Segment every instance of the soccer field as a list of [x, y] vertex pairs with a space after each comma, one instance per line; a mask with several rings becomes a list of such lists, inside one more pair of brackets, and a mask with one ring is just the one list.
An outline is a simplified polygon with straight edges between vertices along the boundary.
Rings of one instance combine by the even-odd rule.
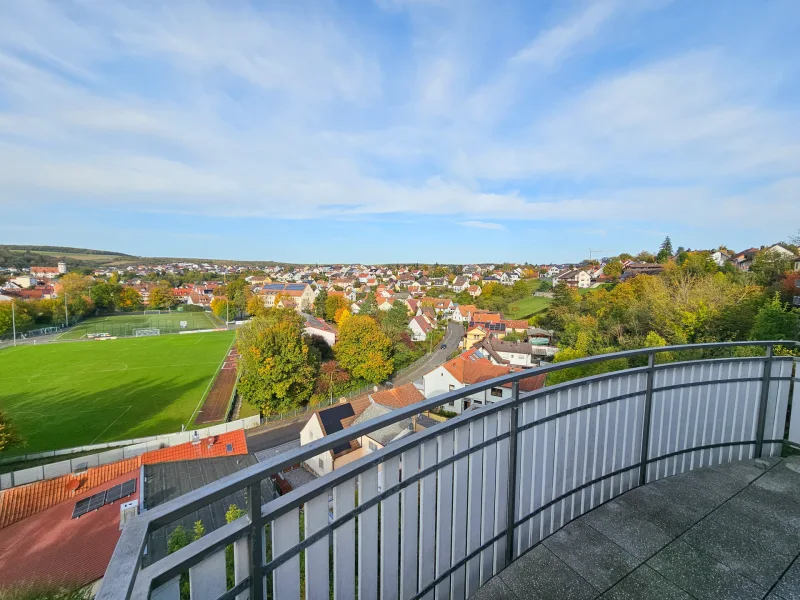
[[56, 343], [0, 349], [0, 409], [5, 410], [27, 442], [27, 446], [7, 453], [20, 454], [180, 431], [182, 425], [194, 418], [198, 407], [233, 341], [234, 332], [216, 332], [72, 343]]
[[[175, 333], [182, 330], [189, 330], [212, 329], [222, 326], [209, 312], [180, 312], [174, 311], [170, 313], [164, 312], [160, 314], [124, 314], [109, 316], [94, 317], [84, 320], [76, 326], [57, 337], [56, 340], [82, 339], [92, 334], [107, 334], [114, 337], [122, 337], [133, 336], [136, 329], [154, 328], [159, 329], [161, 333]], [[185, 322], [186, 326], [182, 329], [181, 322]]]

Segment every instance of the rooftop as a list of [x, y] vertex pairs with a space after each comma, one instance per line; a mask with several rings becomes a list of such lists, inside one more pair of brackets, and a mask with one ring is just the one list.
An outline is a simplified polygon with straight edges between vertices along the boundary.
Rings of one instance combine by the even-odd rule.
[[578, 518], [540, 543], [487, 583], [474, 597], [478, 600], [500, 600], [568, 598], [572, 600], [609, 599], [745, 599], [791, 600], [800, 597], [800, 476], [800, 456], [791, 458], [735, 462], [675, 475], [632, 490]]

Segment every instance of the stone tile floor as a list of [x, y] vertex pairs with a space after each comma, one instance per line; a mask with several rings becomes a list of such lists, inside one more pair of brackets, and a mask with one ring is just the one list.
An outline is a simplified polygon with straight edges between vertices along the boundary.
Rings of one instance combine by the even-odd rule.
[[736, 600], [741, 599], [800, 600], [800, 455], [791, 458], [736, 462], [667, 478], [630, 491], [572, 522], [539, 544], [482, 587], [472, 598], [479, 600], [544, 600], [557, 599]]

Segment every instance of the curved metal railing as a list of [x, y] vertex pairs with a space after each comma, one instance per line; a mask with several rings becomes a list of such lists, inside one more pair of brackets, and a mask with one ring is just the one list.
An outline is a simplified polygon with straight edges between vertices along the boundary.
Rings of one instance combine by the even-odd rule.
[[[332, 589], [335, 598], [423, 598], [468, 596], [513, 560], [570, 520], [634, 487], [667, 476], [711, 464], [780, 453], [785, 432], [790, 388], [798, 379], [792, 357], [774, 356], [773, 346], [800, 347], [798, 342], [765, 341], [700, 344], [624, 351], [523, 370], [444, 394], [346, 429], [229, 476], [144, 513], [126, 525], [97, 597], [102, 600], [179, 599], [179, 575], [188, 571], [192, 599], [225, 600], [235, 598], [328, 598]], [[399, 440], [279, 498], [262, 504], [260, 481], [269, 476], [414, 415], [494, 388], [511, 385], [512, 396]], [[149, 533], [241, 489], [247, 489], [248, 513], [146, 568], [141, 566]], [[520, 382], [529, 377], [620, 358], [646, 360], [646, 365], [579, 379], [529, 392], [520, 391]], [[765, 347], [764, 356], [712, 358], [657, 364], [657, 354], [724, 350], [742, 346]], [[234, 546], [234, 586], [226, 584], [226, 547]], [[795, 399], [800, 398], [800, 385], [794, 384]]]

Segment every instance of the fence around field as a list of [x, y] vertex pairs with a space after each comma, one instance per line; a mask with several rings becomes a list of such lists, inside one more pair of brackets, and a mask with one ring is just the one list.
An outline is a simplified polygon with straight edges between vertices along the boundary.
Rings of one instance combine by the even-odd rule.
[[[126, 313], [100, 316], [88, 318], [84, 322], [64, 333], [62, 337], [74, 339], [92, 336], [99, 334], [107, 334], [112, 337], [126, 337], [135, 335], [136, 329], [158, 329], [162, 334], [198, 330], [219, 328], [223, 326], [209, 312], [179, 312], [173, 311], [172, 313], [150, 314], [132, 314]], [[181, 322], [185, 322], [186, 326], [181, 328]]]
[[0, 474], [0, 490], [69, 474], [79, 469], [95, 467], [138, 456], [149, 451], [189, 442], [196, 431], [201, 439], [241, 429], [249, 429], [260, 425], [260, 417], [257, 415], [200, 429], [187, 430], [183, 432], [83, 446], [66, 449], [36, 453], [0, 459], [0, 464], [10, 464], [20, 462], [100, 450], [106, 451], [95, 454], [86, 455], [7, 473]]
[[[773, 355], [773, 345], [800, 348], [800, 342], [743, 342], [642, 349], [590, 357], [516, 372], [437, 396], [345, 429], [210, 484], [146, 512], [126, 524], [96, 600], [180, 600], [180, 574], [188, 572], [191, 600], [264, 599], [269, 588], [274, 599], [299, 598], [303, 587], [307, 598], [362, 598], [466, 598], [523, 553], [572, 520], [635, 487], [698, 468], [750, 458], [779, 455], [784, 441], [792, 386], [794, 403], [800, 402], [800, 359]], [[291, 465], [303, 462], [416, 414], [502, 386], [511, 387], [511, 397], [480, 407], [389, 444], [275, 500], [262, 499], [260, 481]], [[247, 490], [248, 515], [210, 532], [184, 548], [146, 567], [140, 565], [149, 533], [238, 490]], [[526, 392], [525, 378], [618, 358], [646, 360], [646, 365], [578, 379]], [[766, 356], [707, 358], [656, 364], [660, 352], [710, 351], [737, 346], [765, 346]], [[792, 411], [789, 443], [799, 444], [800, 412]], [[234, 585], [226, 581], [226, 549], [233, 546]]]

